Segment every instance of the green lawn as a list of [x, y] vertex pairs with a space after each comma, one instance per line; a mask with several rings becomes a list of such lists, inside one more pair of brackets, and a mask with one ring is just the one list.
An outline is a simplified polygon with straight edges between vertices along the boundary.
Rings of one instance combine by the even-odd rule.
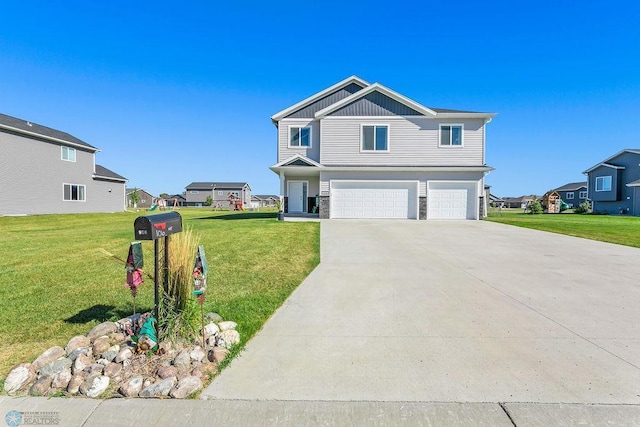
[[[134, 240], [133, 225], [135, 218], [146, 213], [133, 213], [62, 215], [49, 215], [22, 217], [0, 217], [0, 368], [0, 378], [4, 378], [14, 364], [32, 360], [49, 347], [56, 345], [65, 346], [69, 338], [78, 334], [86, 334], [94, 325], [107, 320], [117, 320], [132, 313], [131, 294], [125, 286], [124, 265], [105, 255], [104, 250], [125, 259], [130, 241]], [[319, 223], [276, 221], [276, 212], [239, 213], [217, 212], [204, 209], [180, 209], [184, 228], [190, 227], [201, 236], [200, 244], [204, 245], [209, 265], [208, 285], [205, 310], [219, 312], [224, 318], [237, 322], [243, 345], [264, 323], [319, 262]], [[153, 309], [153, 281], [145, 277], [145, 283], [140, 287], [136, 302], [138, 312]], [[143, 243], [146, 271], [153, 273], [153, 242], [147, 241]]]
[[512, 225], [579, 237], [635, 247], [640, 247], [640, 217], [593, 215], [581, 215], [572, 213], [531, 215], [523, 213], [521, 209], [510, 210], [504, 208], [501, 213], [494, 209], [490, 209], [487, 220]]

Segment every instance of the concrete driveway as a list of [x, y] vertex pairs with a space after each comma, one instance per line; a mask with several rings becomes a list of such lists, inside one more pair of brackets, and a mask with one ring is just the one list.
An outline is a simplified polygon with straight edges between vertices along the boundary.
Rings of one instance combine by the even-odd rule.
[[349, 221], [329, 220], [321, 223], [321, 263], [274, 315], [259, 334], [249, 342], [244, 352], [200, 396], [208, 399], [421, 402], [487, 402], [640, 403], [640, 250], [626, 247], [480, 221], [448, 222], [422, 221]]

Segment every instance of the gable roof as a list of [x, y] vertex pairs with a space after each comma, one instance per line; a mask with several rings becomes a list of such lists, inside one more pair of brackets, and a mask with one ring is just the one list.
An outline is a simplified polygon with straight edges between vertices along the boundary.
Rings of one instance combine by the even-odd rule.
[[587, 182], [585, 181], [583, 182], [578, 182], [566, 184], [562, 186], [555, 189], [555, 191], [576, 191], [583, 187], [586, 188], [587, 186]]
[[185, 187], [186, 190], [200, 190], [204, 189], [207, 190], [211, 189], [212, 190], [216, 188], [221, 189], [233, 189], [242, 188], [249, 185], [245, 182], [193, 182]]
[[325, 166], [320, 164], [309, 158], [298, 153], [280, 162], [273, 166], [274, 167], [290, 166], [297, 167], [317, 167], [321, 168]]
[[617, 153], [601, 162], [584, 171], [583, 174], [587, 174], [597, 168], [601, 166], [611, 167], [618, 169], [623, 169], [625, 168], [608, 163], [612, 160], [627, 152], [636, 154], [640, 154], [640, 149], [623, 149]]
[[100, 150], [95, 147], [65, 132], [60, 131], [44, 126], [0, 113], [0, 129], [4, 129], [25, 135], [38, 137], [53, 141], [83, 148], [95, 152]]
[[363, 88], [369, 86], [369, 83], [362, 79], [354, 75], [353, 75], [301, 101], [271, 116], [272, 121], [275, 123], [290, 114], [311, 104], [320, 99], [353, 83], [355, 83], [363, 87]]
[[96, 164], [95, 167], [95, 172], [93, 176], [94, 179], [98, 179], [111, 180], [126, 182], [127, 180], [126, 178], [100, 165]]

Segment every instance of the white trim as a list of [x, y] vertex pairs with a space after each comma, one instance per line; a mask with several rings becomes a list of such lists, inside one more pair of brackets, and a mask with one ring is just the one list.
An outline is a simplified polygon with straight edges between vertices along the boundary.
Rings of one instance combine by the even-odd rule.
[[[386, 153], [390, 152], [390, 125], [383, 123], [360, 123], [360, 153]], [[377, 126], [383, 127], [383, 126], [387, 128], [387, 133], [386, 150], [375, 150], [375, 131]], [[363, 128], [366, 126], [374, 126], [374, 150], [366, 150], [363, 148], [364, 142], [363, 137], [364, 139], [364, 135]]]
[[[61, 145], [61, 160], [74, 163], [77, 161], [77, 149], [74, 147], [67, 146], [65, 145]], [[64, 157], [64, 152], [66, 148], [67, 152], [67, 157], [72, 157], [68, 155], [73, 152], [73, 160]]]
[[[612, 184], [613, 182], [611, 174], [606, 176], [601, 176], [595, 177], [595, 192], [608, 192], [612, 191]], [[598, 190], [598, 179], [605, 179], [603, 178], [608, 178], [609, 180], [609, 187], [608, 189], [604, 189]]]
[[584, 199], [588, 198], [588, 193], [585, 189], [585, 191], [579, 191], [578, 199]]
[[370, 85], [369, 83], [354, 75], [353, 75], [301, 101], [271, 116], [271, 118], [274, 123], [281, 120], [286, 116], [311, 104], [317, 100], [352, 83], [355, 83], [363, 86], [363, 89]]
[[472, 112], [460, 112], [456, 113], [450, 112], [442, 112], [437, 114], [437, 118], [448, 119], [471, 119], [482, 118], [486, 119], [486, 124], [490, 122], [492, 118], [498, 114], [496, 113]]
[[[460, 148], [464, 147], [464, 123], [439, 123], [438, 128], [438, 148]], [[452, 144], [452, 131], [450, 134], [450, 144], [446, 145], [442, 145], [442, 133], [441, 131], [443, 126], [448, 126], [451, 128], [460, 126], [461, 130], [460, 140], [461, 144], [457, 145]]]
[[324, 167], [320, 164], [307, 157], [297, 153], [290, 157], [272, 166], [271, 167], [271, 168], [282, 167], [288, 167], [284, 165], [286, 165], [289, 163], [299, 159], [313, 166], [320, 168]]
[[[87, 194], [86, 185], [82, 184], [64, 183], [63, 184], [63, 202], [86, 202], [87, 198]], [[67, 186], [68, 185], [72, 187], [73, 186], [77, 186], [78, 188], [83, 187], [84, 189], [83, 193], [84, 197], [84, 199], [80, 199], [76, 200], [70, 199], [69, 200], [65, 199], [65, 195], [64, 194], [65, 190], [65, 186]], [[70, 197], [72, 193], [72, 188], [70, 188]]]
[[567, 193], [566, 191], [566, 196], [567, 200], [571, 199], [571, 200], [575, 199], [575, 192], [573, 191], [568, 191]]
[[[312, 134], [312, 126], [308, 125], [307, 126], [297, 125], [288, 125], [287, 136], [288, 136], [287, 147], [291, 149], [303, 149], [312, 148], [313, 144], [312, 139], [313, 139]], [[295, 128], [299, 130], [299, 139], [300, 145], [296, 146], [291, 145], [291, 130]], [[301, 145], [302, 137], [301, 138], [302, 129], [309, 129], [309, 145]]]
[[[329, 179], [329, 196], [331, 196], [333, 189], [333, 183], [397, 183], [402, 184], [402, 183], [415, 185], [416, 202], [415, 220], [419, 220], [419, 202], [420, 184], [420, 180], [388, 180], [366, 179]], [[330, 211], [330, 219], [331, 217], [331, 209]], [[331, 200], [330, 203], [331, 206]]]
[[480, 220], [479, 215], [479, 194], [480, 189], [478, 187], [480, 181], [470, 180], [426, 180], [426, 199], [427, 197], [426, 216], [427, 220], [433, 220], [429, 207], [429, 197], [430, 187], [432, 183], [435, 184], [441, 183], [444, 184], [470, 184], [475, 185], [476, 197], [474, 197], [474, 212], [475, 220]]
[[326, 116], [340, 108], [372, 92], [376, 91], [391, 98], [400, 103], [427, 116], [436, 117], [438, 113], [378, 83], [374, 83], [366, 88], [351, 95], [315, 113], [315, 118], [320, 119]]
[[294, 179], [296, 180], [287, 180], [287, 196], [288, 200], [287, 213], [292, 213], [290, 210], [290, 184], [293, 183], [298, 183], [298, 182], [307, 184], [307, 197], [305, 198], [303, 192], [303, 202], [302, 211], [300, 212], [292, 212], [295, 213], [308, 213], [308, 208], [309, 186], [309, 181], [307, 180], [300, 180]]
[[274, 172], [279, 173], [284, 171], [289, 172], [293, 171], [302, 172], [306, 170], [316, 173], [323, 172], [330, 172], [334, 171], [338, 172], [482, 172], [487, 173], [496, 169], [489, 166], [364, 166], [360, 167], [348, 166], [320, 166], [320, 170], [311, 168], [304, 168], [293, 166], [284, 166], [274, 165], [269, 168]]

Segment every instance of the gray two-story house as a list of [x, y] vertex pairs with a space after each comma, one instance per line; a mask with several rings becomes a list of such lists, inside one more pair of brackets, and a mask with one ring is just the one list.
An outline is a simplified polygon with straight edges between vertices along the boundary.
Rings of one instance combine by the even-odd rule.
[[271, 118], [277, 129], [277, 162], [269, 168], [280, 177], [280, 194], [283, 199], [285, 214], [318, 214], [320, 218], [393, 218], [416, 219], [481, 219], [487, 206], [484, 197], [484, 175], [493, 169], [485, 164], [485, 127], [496, 114], [426, 107], [378, 83], [371, 84], [356, 76], [352, 76], [275, 114]]
[[0, 113], [0, 196], [0, 215], [46, 214], [63, 213], [111, 212], [125, 211], [125, 188], [126, 178], [94, 162], [97, 148], [67, 133], [34, 123], [6, 115]]
[[594, 212], [617, 215], [622, 214], [640, 215], [640, 149], [625, 149], [600, 162], [583, 172], [588, 178], [588, 194]]
[[251, 203], [251, 189], [248, 183], [244, 182], [191, 182], [185, 189], [185, 206], [201, 207], [205, 205], [207, 198], [211, 197], [214, 207], [228, 207], [230, 199], [240, 199], [244, 207], [249, 207]]
[[588, 199], [587, 182], [577, 182], [573, 183], [569, 183], [555, 189], [555, 191], [559, 194], [561, 199], [571, 208], [577, 207]]

